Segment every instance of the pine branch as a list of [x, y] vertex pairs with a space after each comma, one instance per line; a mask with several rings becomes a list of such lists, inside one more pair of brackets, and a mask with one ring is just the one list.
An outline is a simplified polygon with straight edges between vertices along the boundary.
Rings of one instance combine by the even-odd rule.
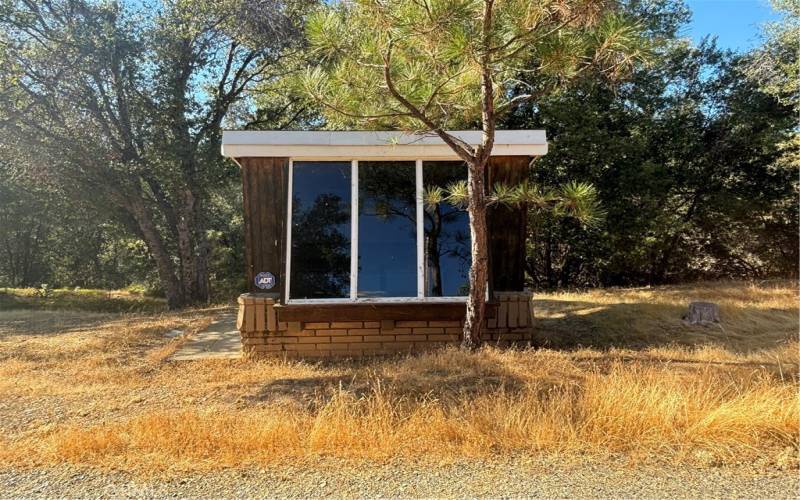
[[399, 103], [409, 110], [411, 116], [417, 119], [427, 126], [431, 131], [435, 133], [460, 157], [468, 164], [476, 160], [473, 148], [464, 141], [448, 133], [435, 123], [423, 112], [400, 93], [395, 86], [391, 73], [391, 59], [393, 44], [391, 39], [386, 52], [383, 56], [384, 64], [383, 72], [385, 82], [390, 93]]

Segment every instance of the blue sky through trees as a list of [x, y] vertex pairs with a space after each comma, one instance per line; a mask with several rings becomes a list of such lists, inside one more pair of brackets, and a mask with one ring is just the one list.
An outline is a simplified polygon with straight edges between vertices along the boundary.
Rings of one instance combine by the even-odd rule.
[[742, 52], [746, 51], [758, 45], [759, 26], [763, 23], [780, 19], [780, 14], [773, 10], [768, 0], [685, 0], [692, 13], [692, 20], [683, 33], [697, 43], [706, 35], [717, 35], [719, 47]]

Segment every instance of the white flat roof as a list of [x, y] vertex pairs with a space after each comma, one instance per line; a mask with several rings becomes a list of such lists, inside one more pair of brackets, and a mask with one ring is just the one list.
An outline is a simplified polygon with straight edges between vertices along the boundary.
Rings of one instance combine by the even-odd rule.
[[[252, 157], [330, 158], [457, 158], [456, 154], [436, 134], [426, 133], [422, 134], [398, 131], [223, 131], [222, 144], [222, 155], [235, 158]], [[492, 156], [541, 156], [547, 153], [547, 146], [545, 130], [502, 130], [496, 132]], [[451, 134], [472, 145], [480, 145], [482, 131], [450, 131]]]

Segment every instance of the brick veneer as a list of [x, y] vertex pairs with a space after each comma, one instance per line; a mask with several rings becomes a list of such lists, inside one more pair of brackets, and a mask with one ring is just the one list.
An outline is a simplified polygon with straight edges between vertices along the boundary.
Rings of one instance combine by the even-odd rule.
[[[274, 299], [256, 294], [244, 294], [238, 298], [239, 308], [237, 326], [241, 333], [244, 356], [251, 358], [271, 356], [298, 357], [356, 357], [372, 355], [425, 351], [450, 344], [457, 345], [460, 341], [463, 321], [416, 321], [387, 319], [379, 321], [338, 321], [334, 318], [327, 322], [279, 322]], [[530, 295], [516, 292], [504, 292], [497, 295], [500, 302], [498, 317], [488, 320], [483, 340], [494, 345], [528, 344], [532, 339], [532, 313]]]

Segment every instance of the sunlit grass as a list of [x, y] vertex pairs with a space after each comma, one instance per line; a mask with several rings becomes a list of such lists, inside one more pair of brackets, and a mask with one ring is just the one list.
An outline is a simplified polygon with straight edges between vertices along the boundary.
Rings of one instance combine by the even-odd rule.
[[[542, 344], [558, 348], [573, 348], [578, 346], [609, 347], [646, 347], [675, 344], [690, 346], [712, 344], [738, 352], [743, 352], [777, 348], [789, 338], [795, 338], [800, 328], [798, 317], [799, 300], [797, 283], [786, 281], [767, 281], [759, 283], [727, 282], [712, 282], [676, 286], [630, 289], [602, 289], [583, 292], [565, 292], [536, 295], [534, 308], [537, 319], [537, 335]], [[682, 318], [690, 301], [710, 301], [720, 305], [721, 325], [700, 328], [684, 324]]]
[[33, 309], [42, 310], [61, 310], [84, 311], [117, 313], [124, 312], [158, 312], [166, 310], [166, 303], [164, 299], [120, 290], [106, 290], [71, 288], [67, 289], [17, 288], [0, 288], [0, 311], [5, 310]]

